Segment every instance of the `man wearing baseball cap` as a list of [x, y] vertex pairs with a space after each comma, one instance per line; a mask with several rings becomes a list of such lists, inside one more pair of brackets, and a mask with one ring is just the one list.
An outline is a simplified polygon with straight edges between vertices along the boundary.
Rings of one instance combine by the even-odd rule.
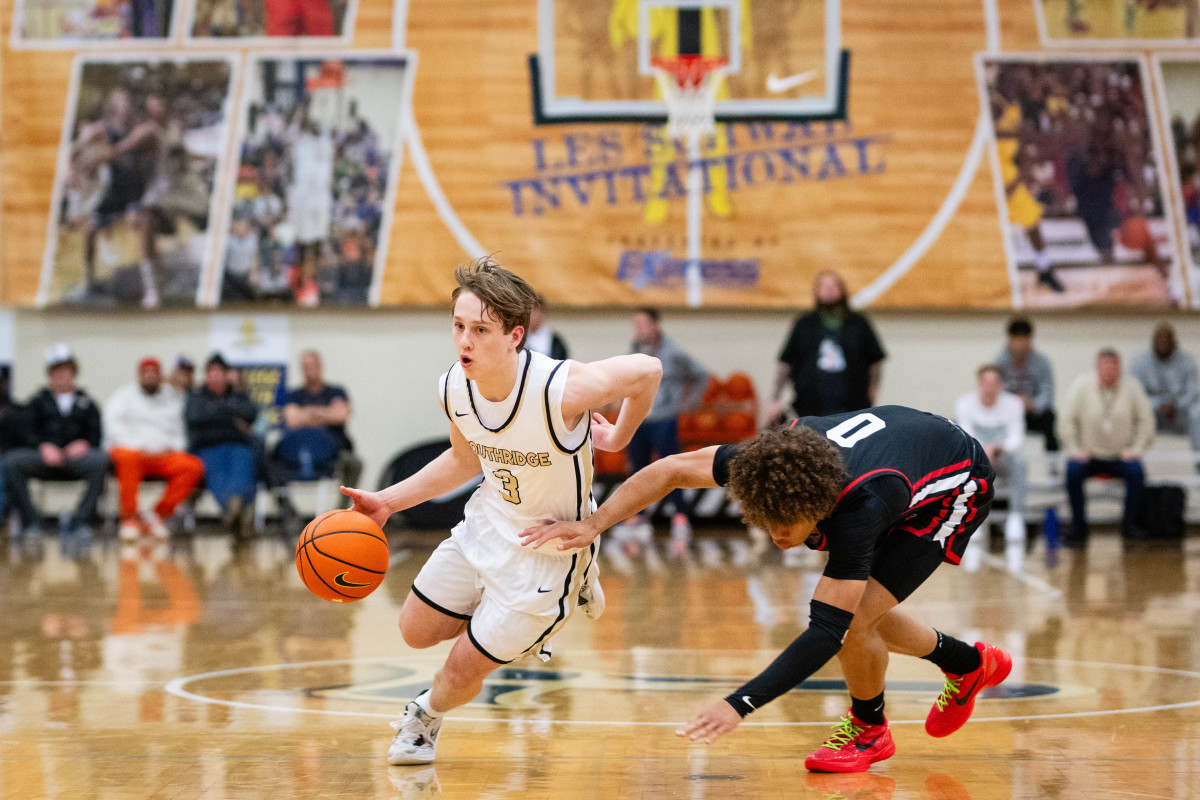
[[[184, 398], [174, 387], [163, 383], [161, 364], [155, 357], [145, 357], [137, 365], [137, 381], [119, 388], [106, 403], [104, 414], [105, 443], [118, 481], [121, 519], [119, 534], [123, 541], [136, 541], [144, 531], [158, 538], [167, 538], [169, 534], [163, 520], [171, 516], [180, 502], [187, 498], [204, 474], [204, 465], [198, 457], [185, 452]], [[157, 504], [139, 515], [138, 504], [139, 487], [143, 478], [165, 479], [167, 484]]]
[[4, 468], [13, 503], [19, 512], [25, 535], [39, 536], [43, 520], [31, 497], [28, 486], [29, 479], [67, 480], [78, 479], [86, 481], [86, 488], [70, 519], [69, 526], [73, 533], [83, 532], [90, 523], [102, 493], [109, 463], [107, 455], [100, 448], [102, 428], [100, 411], [90, 396], [75, 384], [78, 368], [74, 355], [66, 343], [56, 343], [44, 348], [48, 385], [36, 394], [28, 403], [28, 427], [25, 433], [26, 446], [12, 449], [4, 457]]

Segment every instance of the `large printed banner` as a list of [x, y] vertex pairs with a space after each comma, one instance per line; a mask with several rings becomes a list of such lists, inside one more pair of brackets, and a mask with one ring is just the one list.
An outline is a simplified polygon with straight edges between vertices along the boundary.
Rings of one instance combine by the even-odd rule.
[[445, 305], [457, 264], [488, 253], [526, 277], [556, 306], [808, 307], [818, 271], [840, 271], [860, 307], [968, 308], [1192, 307], [1196, 302], [1195, 145], [1180, 133], [1197, 115], [1194, 74], [1200, 55], [1200, 0], [939, 0], [935, 8], [868, 0], [494, 0], [0, 0], [0, 260], [0, 302], [144, 311], [183, 306], [238, 308]]

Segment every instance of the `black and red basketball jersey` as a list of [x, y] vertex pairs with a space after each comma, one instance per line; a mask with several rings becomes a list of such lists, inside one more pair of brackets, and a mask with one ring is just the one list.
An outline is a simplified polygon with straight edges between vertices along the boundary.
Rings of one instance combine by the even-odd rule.
[[[981, 522], [991, 498], [992, 469], [978, 443], [956, 425], [943, 417], [900, 406], [880, 406], [867, 410], [827, 416], [809, 416], [794, 420], [792, 426], [804, 426], [824, 434], [840, 451], [848, 480], [829, 515], [818, 523], [816, 532], [807, 545], [831, 552], [826, 574], [838, 578], [865, 578], [869, 571], [873, 552], [886, 534], [897, 529], [941, 544], [946, 560], [957, 564], [970, 534]], [[720, 447], [714, 461], [714, 477], [720, 485], [728, 478], [728, 465], [736, 453], [736, 446]]]
[[[840, 534], [841, 512], [855, 507], [856, 496], [871, 481], [885, 477], [902, 480], [909, 494], [908, 505], [894, 519], [878, 519], [877, 535], [896, 528], [938, 542], [945, 548], [947, 560], [957, 563], [962, 552], [956, 537], [966, 529], [972, 530], [977, 507], [971, 500], [990, 496], [992, 470], [977, 442], [953, 422], [934, 414], [900, 406], [879, 406], [867, 410], [820, 417], [802, 417], [792, 422], [823, 433], [840, 449], [848, 481], [829, 516], [818, 525], [818, 531], [827, 538]], [[855, 539], [864, 532], [854, 531]]]
[[966, 483], [977, 446], [973, 439], [955, 424], [940, 416], [901, 406], [879, 406], [867, 410], [820, 417], [803, 417], [793, 421], [792, 426], [801, 425], [825, 434], [842, 452], [843, 462], [849, 481], [842, 497], [867, 480], [884, 473], [899, 475], [911, 487], [913, 498], [912, 507], [926, 504]]

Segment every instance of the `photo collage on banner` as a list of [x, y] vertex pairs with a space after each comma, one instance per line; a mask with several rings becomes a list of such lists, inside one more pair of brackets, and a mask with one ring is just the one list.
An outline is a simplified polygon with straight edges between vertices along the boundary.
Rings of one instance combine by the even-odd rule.
[[229, 135], [230, 95], [237, 60], [231, 55], [164, 59], [145, 56], [77, 56], [64, 122], [50, 213], [49, 233], [38, 290], [38, 304], [78, 304], [96, 308], [194, 305], [210, 249], [215, 193]]
[[1033, 0], [1041, 39], [1043, 45], [1092, 46], [1109, 48], [1126, 45], [1135, 47], [1156, 44], [1186, 45], [1200, 43], [1200, 0]]
[[1078, 57], [1018, 54], [977, 58], [980, 89], [993, 132], [992, 163], [1015, 306], [1033, 308], [1112, 306], [1166, 307], [1186, 304], [1186, 290], [1176, 248], [1175, 235], [1145, 59], [1134, 57]]
[[384, 267], [401, 152], [402, 114], [407, 112], [412, 76], [409, 59], [401, 54], [361, 52], [314, 56], [254, 55], [247, 64], [236, 143], [236, 165], [229, 171], [229, 202], [221, 227], [219, 269], [208, 291], [207, 302], [284, 304], [311, 307], [321, 305], [364, 305], [377, 302], [378, 284]]
[[1154, 58], [1160, 90], [1162, 126], [1167, 142], [1167, 165], [1171, 190], [1179, 213], [1178, 230], [1194, 300], [1200, 283], [1200, 56], [1189, 58], [1171, 56]]

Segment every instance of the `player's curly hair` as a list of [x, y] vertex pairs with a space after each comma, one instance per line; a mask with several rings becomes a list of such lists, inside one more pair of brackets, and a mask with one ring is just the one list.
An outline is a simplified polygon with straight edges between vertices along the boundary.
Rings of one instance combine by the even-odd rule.
[[839, 450], [823, 433], [798, 425], [797, 427], [768, 429], [740, 445], [729, 466], [728, 490], [741, 504], [744, 522], [768, 530], [780, 525], [788, 525], [804, 520], [819, 520], [826, 517], [848, 480]]
[[[455, 270], [454, 276], [458, 285], [452, 294], [452, 306], [463, 292], [469, 292], [479, 298], [488, 314], [501, 324], [505, 333], [509, 333], [518, 325], [528, 332], [531, 312], [538, 305], [538, 294], [524, 279], [500, 265], [490, 256], [483, 256]], [[525, 336], [518, 345], [518, 351], [525, 346]]]

